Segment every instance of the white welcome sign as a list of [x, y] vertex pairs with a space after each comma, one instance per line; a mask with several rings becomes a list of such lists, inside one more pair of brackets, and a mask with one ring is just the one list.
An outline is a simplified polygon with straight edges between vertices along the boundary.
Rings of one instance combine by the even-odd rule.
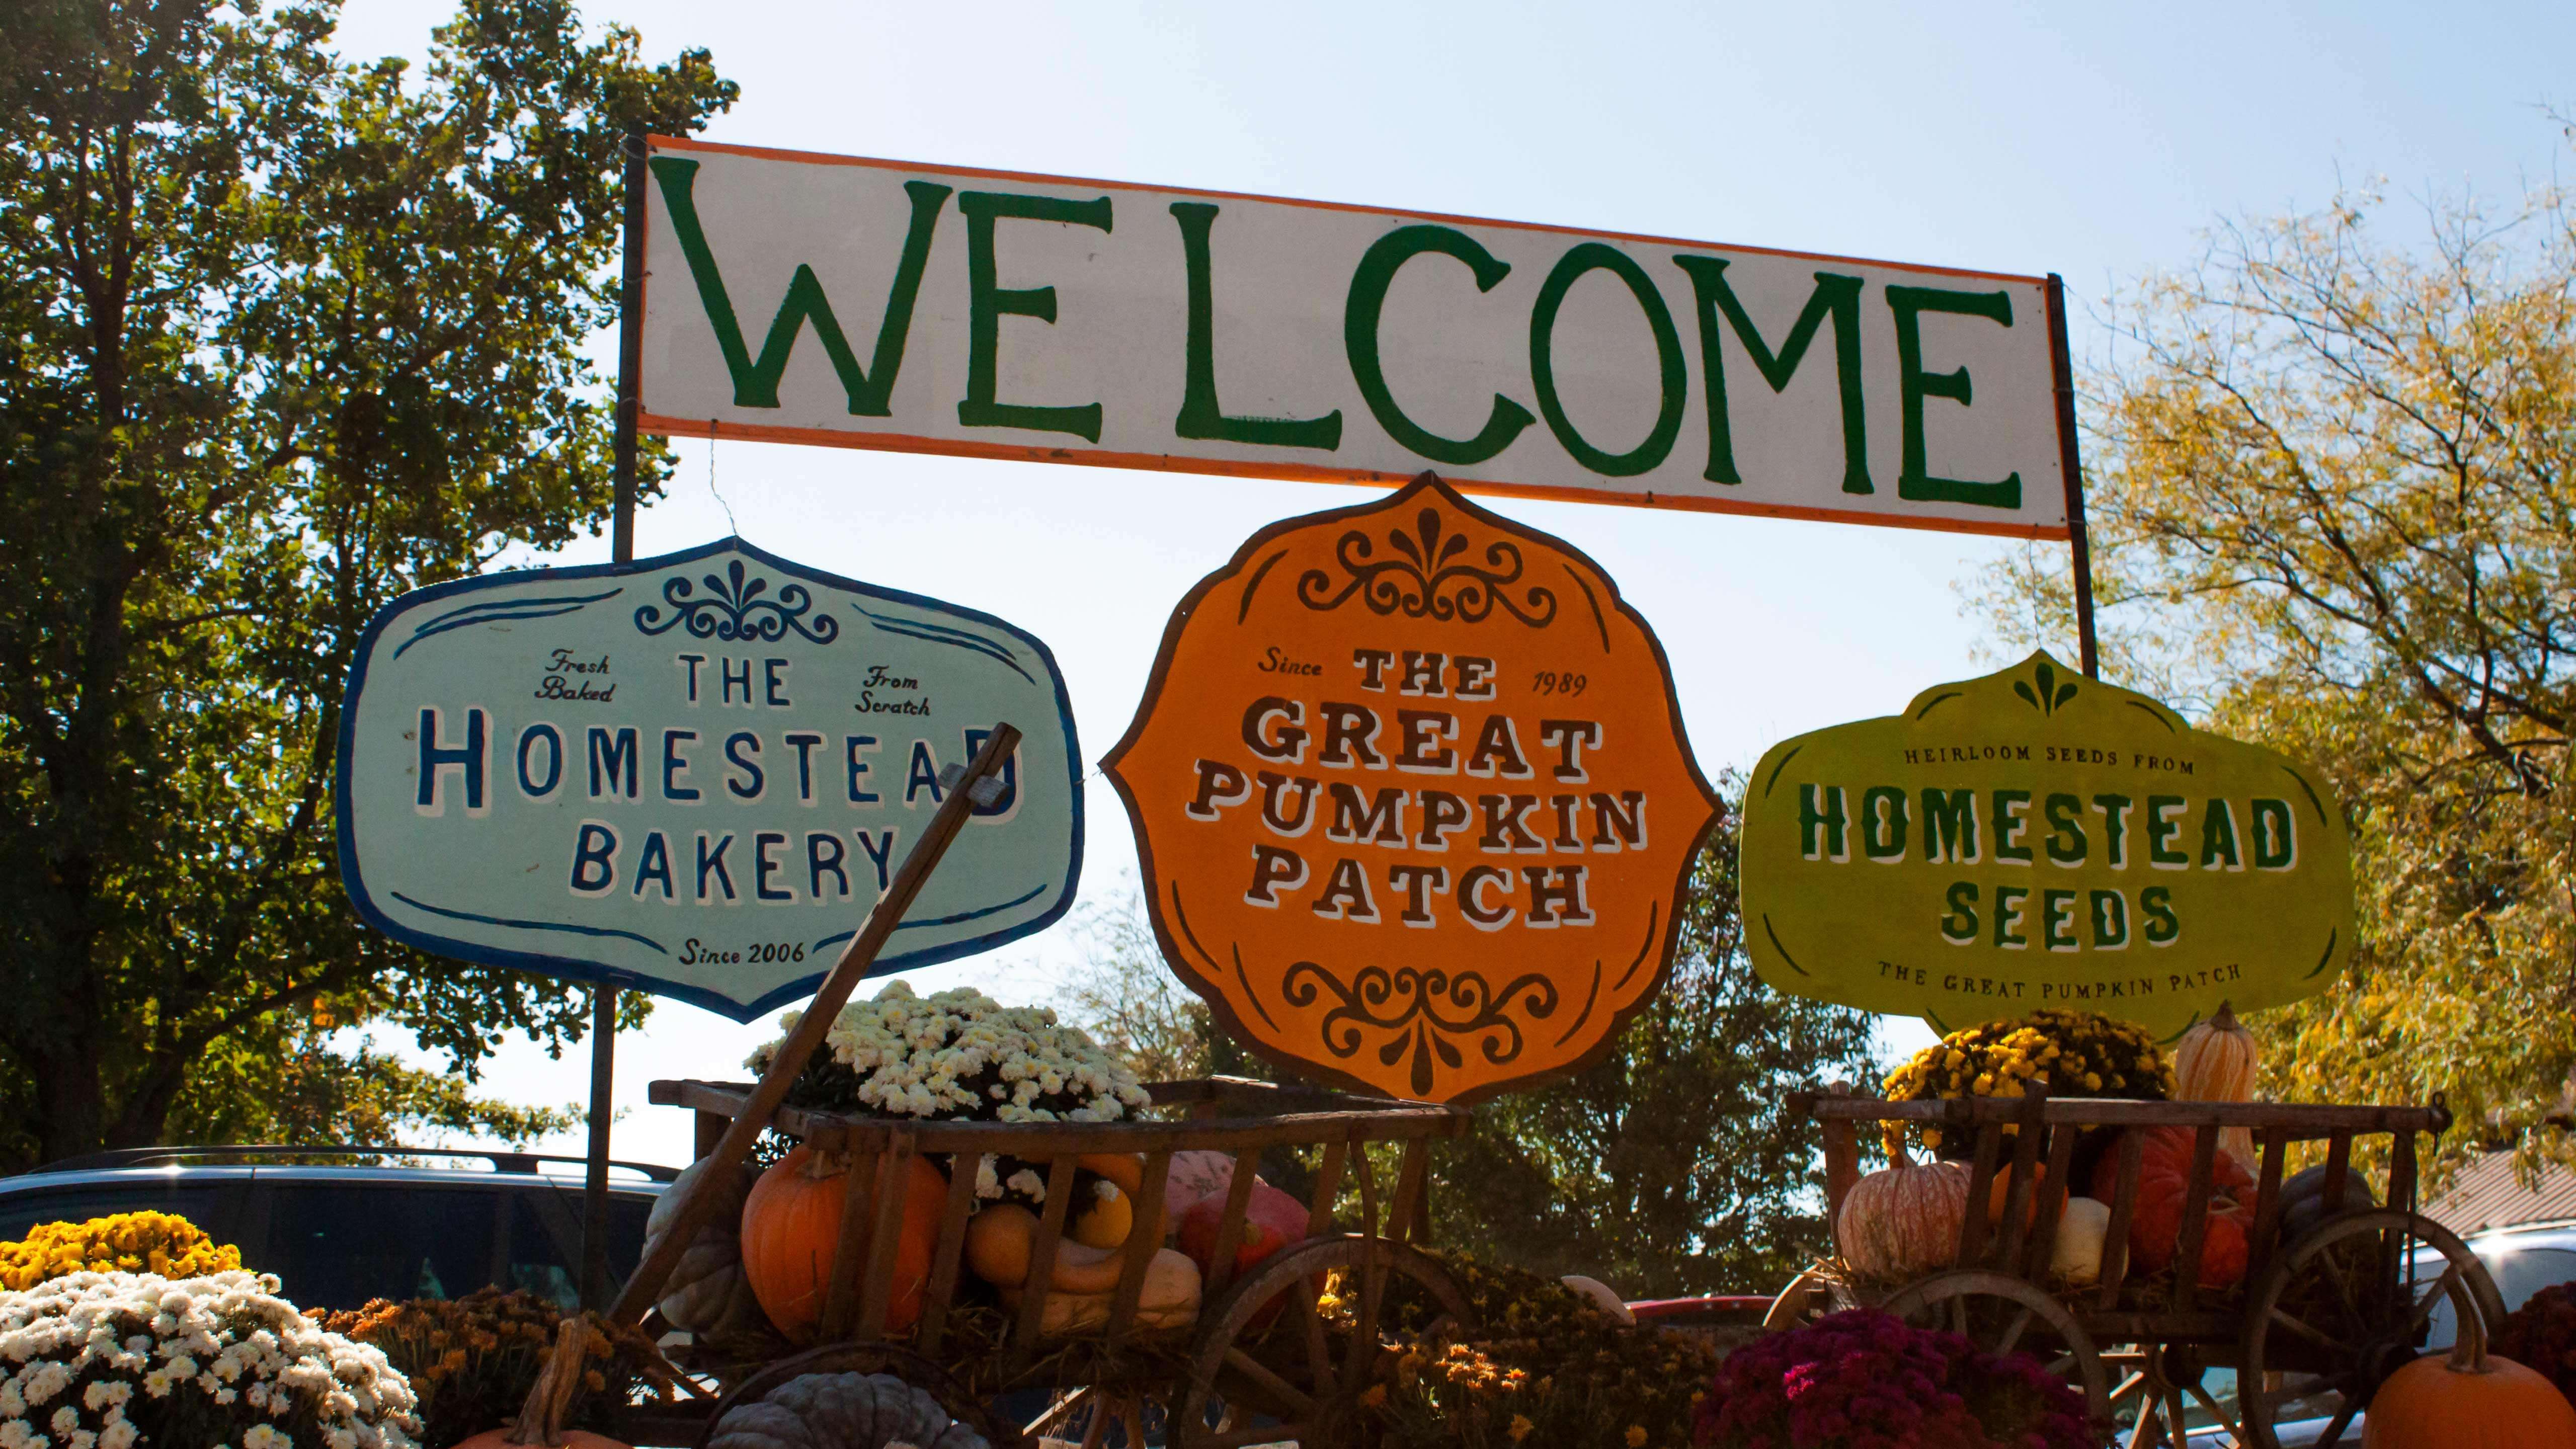
[[975, 610], [844, 580], [733, 540], [632, 564], [501, 573], [415, 590], [381, 610], [363, 637], [344, 703], [337, 798], [343, 883], [364, 918], [402, 941], [452, 957], [655, 990], [746, 1020], [811, 990], [858, 928], [949, 788], [942, 771], [972, 760], [997, 720], [1023, 731], [994, 800], [979, 805], [874, 965], [873, 975], [969, 955], [1044, 928], [1071, 904], [1081, 862], [1080, 757], [1063, 682], [1046, 647], [1031, 635]]
[[1256, 476], [1399, 483], [1429, 466], [1462, 489], [2052, 538], [2069, 531], [2056, 365], [2046, 280], [1365, 208], [652, 139], [649, 160], [641, 425], [649, 431]]

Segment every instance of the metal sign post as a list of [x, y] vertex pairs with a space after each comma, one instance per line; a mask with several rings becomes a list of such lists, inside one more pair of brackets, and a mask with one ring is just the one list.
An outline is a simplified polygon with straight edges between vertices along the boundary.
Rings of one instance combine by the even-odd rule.
[[2091, 573], [2073, 381], [2062, 276], [2051, 272], [2046, 280], [2059, 443], [2066, 504], [2066, 525], [2071, 554], [2080, 669], [2087, 677], [2099, 677]]

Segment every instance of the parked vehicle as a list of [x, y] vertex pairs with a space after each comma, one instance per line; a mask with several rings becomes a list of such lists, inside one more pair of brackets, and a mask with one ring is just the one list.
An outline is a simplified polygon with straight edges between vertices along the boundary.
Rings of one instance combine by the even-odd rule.
[[[0, 1241], [18, 1239], [36, 1224], [146, 1210], [177, 1213], [220, 1241], [240, 1246], [246, 1265], [279, 1276], [285, 1296], [308, 1309], [354, 1309], [375, 1298], [455, 1298], [487, 1285], [530, 1289], [570, 1309], [579, 1305], [583, 1179], [540, 1169], [580, 1159], [508, 1152], [399, 1147], [263, 1147], [137, 1149], [88, 1155], [0, 1181]], [[611, 1180], [609, 1258], [612, 1281], [621, 1283], [640, 1259], [647, 1215], [674, 1169], [621, 1162]], [[314, 1158], [480, 1159], [488, 1168], [312, 1164]]]
[[[2516, 1225], [2481, 1232], [2463, 1239], [2487, 1269], [2509, 1313], [2545, 1287], [2576, 1280], [2576, 1221]], [[2319, 1449], [2337, 1402], [2329, 1397], [2324, 1402], [2306, 1401], [2289, 1406], [2292, 1414], [2277, 1419], [2273, 1429], [2283, 1449]], [[2456, 1321], [2447, 1301], [2436, 1308], [2429, 1319], [2425, 1352], [2446, 1351], [2456, 1339]], [[2189, 1435], [2189, 1449], [2233, 1449], [2231, 1436], [2220, 1426], [2195, 1422]], [[2236, 1401], [2232, 1370], [2213, 1368], [2204, 1381], [2217, 1399], [2232, 1409]], [[2366, 1417], [2357, 1415], [2340, 1440], [2344, 1446], [2359, 1446]], [[2436, 1258], [2420, 1265], [2427, 1276], [2438, 1275], [2445, 1266]], [[2192, 1415], [2195, 1420], [2207, 1420], [2204, 1412]]]

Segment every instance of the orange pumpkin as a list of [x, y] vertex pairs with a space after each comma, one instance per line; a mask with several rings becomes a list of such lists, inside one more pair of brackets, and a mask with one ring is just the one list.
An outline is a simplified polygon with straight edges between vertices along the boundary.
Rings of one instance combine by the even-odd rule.
[[2545, 1376], [2513, 1360], [2487, 1355], [2484, 1327], [2475, 1313], [2463, 1316], [2460, 1335], [2449, 1357], [2426, 1356], [2406, 1363], [2384, 1381], [2368, 1406], [2362, 1449], [2576, 1449], [2576, 1409]]
[[[2141, 1167], [2128, 1237], [2132, 1267], [2143, 1272], [2158, 1272], [2172, 1263], [2177, 1254], [2196, 1136], [2194, 1129], [2182, 1127], [2142, 1128]], [[2221, 1289], [2240, 1281], [2246, 1269], [2256, 1186], [2243, 1164], [2222, 1149], [2214, 1157], [2198, 1284]], [[2092, 1196], [2107, 1203], [2114, 1198], [2119, 1154], [2106, 1151], [2095, 1169]]]
[[[835, 1268], [841, 1220], [851, 1179], [848, 1159], [800, 1145], [761, 1176], [746, 1198], [741, 1231], [743, 1272], [764, 1312], [781, 1333], [800, 1345], [814, 1338]], [[937, 1168], [918, 1156], [909, 1159], [886, 1325], [891, 1332], [910, 1327], [920, 1317], [939, 1221], [945, 1205], [948, 1181]]]
[[[2015, 1176], [2015, 1167], [2011, 1162], [2000, 1164], [1990, 1184], [1987, 1218], [1990, 1225], [2000, 1227], [2007, 1211], [2010, 1192]], [[2023, 1226], [2026, 1232], [2036, 1221], [2047, 1190], [2045, 1163], [2034, 1162], [2031, 1168], [2033, 1179], [2028, 1201], [2025, 1206]]]

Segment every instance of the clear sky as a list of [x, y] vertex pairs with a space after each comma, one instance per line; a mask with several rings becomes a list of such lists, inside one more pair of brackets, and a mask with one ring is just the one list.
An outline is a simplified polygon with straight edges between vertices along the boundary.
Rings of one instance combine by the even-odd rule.
[[[2571, 154], [2544, 107], [2576, 108], [2576, 5], [1583, 4], [981, 5], [593, 0], [587, 18], [637, 26], [652, 57], [703, 44], [744, 96], [707, 134], [719, 141], [1329, 200], [2004, 271], [2064, 273], [2075, 296], [2078, 358], [2103, 346], [2086, 313], [2139, 271], [2188, 263], [2213, 219], [2323, 205], [2339, 187], [2384, 181], [2398, 201], [2472, 190], [2501, 200], [2558, 173]], [[755, 544], [844, 575], [945, 598], [1013, 620], [1049, 641], [1068, 679], [1084, 750], [1095, 761], [1128, 723], [1171, 605], [1262, 523], [1361, 499], [1349, 488], [749, 444], [681, 442], [679, 477], [638, 523], [639, 554], [669, 552], [738, 530]], [[1825, 724], [1891, 712], [1922, 686], [1979, 672], [1980, 623], [1963, 615], [1954, 586], [2008, 544], [1908, 531], [1501, 500], [1493, 505], [1587, 550], [1658, 629], [1672, 660], [1694, 749], [1708, 771], [1750, 763], [1770, 741]], [[690, 1150], [684, 1114], [643, 1105], [650, 1077], [727, 1075], [773, 1031], [664, 1002], [647, 1030], [620, 1039], [616, 1154], [678, 1163]], [[1042, 999], [1068, 948], [1059, 932], [915, 976], [925, 990], [968, 981], [1007, 999]], [[349, 0], [340, 39], [347, 55], [422, 54], [443, 0]], [[521, 1100], [565, 1102], [586, 1094], [587, 1047], [556, 1062], [520, 1043], [485, 1074], [488, 1088]], [[1095, 778], [1083, 896], [1112, 900], [1131, 885], [1134, 853], [1123, 809]], [[605, 559], [596, 541], [566, 551], [567, 563]]]

